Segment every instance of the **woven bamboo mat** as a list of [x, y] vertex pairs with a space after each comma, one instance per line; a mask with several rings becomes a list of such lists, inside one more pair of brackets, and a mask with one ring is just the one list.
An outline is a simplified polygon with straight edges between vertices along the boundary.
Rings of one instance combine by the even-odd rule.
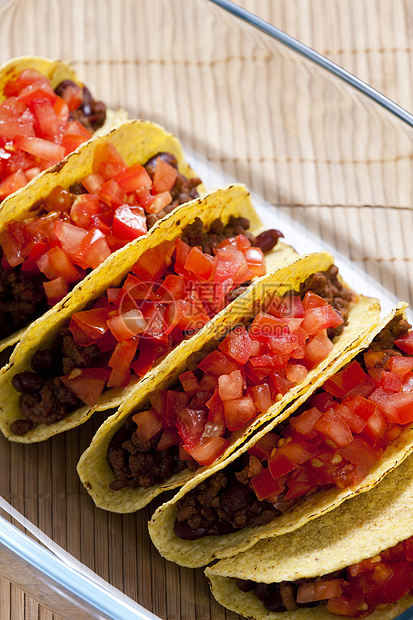
[[[243, 182], [272, 205], [280, 205], [280, 211], [334, 247], [402, 300], [413, 301], [412, 145], [411, 130], [379, 111], [367, 100], [353, 97], [341, 84], [326, 82], [325, 75], [294, 59], [288, 51], [237, 25], [232, 26], [227, 16], [204, 0], [164, 2], [162, 14], [160, 0], [0, 0], [0, 62], [17, 55], [33, 54], [69, 60], [94, 93], [113, 107], [123, 106], [131, 116], [156, 120], [180, 137], [188, 149], [217, 169]], [[136, 515], [122, 517], [97, 510], [81, 488], [73, 469], [80, 454], [87, 446], [98, 423], [96, 419], [76, 430], [38, 446], [20, 446], [1, 441], [0, 494], [50, 537], [103, 578], [154, 613], [167, 620], [234, 620], [237, 616], [220, 608], [210, 597], [202, 571], [189, 571], [164, 562], [150, 544], [145, 525], [156, 503]], [[237, 2], [343, 66], [407, 109], [413, 111], [412, 66], [413, 0], [241, 0]], [[0, 578], [0, 619], [47, 620], [70, 617], [55, 607], [54, 614], [14, 584], [13, 574]]]

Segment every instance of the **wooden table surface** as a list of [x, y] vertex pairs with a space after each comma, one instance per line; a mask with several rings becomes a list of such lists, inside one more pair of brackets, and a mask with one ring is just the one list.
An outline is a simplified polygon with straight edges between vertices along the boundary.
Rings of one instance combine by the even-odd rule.
[[[238, 4], [255, 13], [344, 67], [407, 109], [413, 112], [413, 0], [308, 0], [239, 0]], [[54, 614], [3, 576], [0, 580], [0, 619], [25, 620], [56, 620], [61, 617], [56, 609]], [[0, 20], [3, 3], [9, 8], [12, 2], [0, 3]]]

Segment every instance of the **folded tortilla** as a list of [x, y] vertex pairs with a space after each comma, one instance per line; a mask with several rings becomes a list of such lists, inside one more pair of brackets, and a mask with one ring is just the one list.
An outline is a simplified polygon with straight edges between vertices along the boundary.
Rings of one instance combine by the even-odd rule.
[[[382, 551], [392, 547], [413, 535], [413, 456], [410, 456], [383, 479], [377, 486], [367, 493], [354, 497], [323, 517], [308, 523], [296, 531], [276, 538], [262, 540], [246, 552], [219, 562], [205, 570], [213, 594], [217, 601], [229, 609], [248, 618], [259, 620], [324, 620], [336, 618], [327, 612], [324, 606], [279, 613], [269, 612], [253, 594], [241, 592], [236, 586], [234, 578], [249, 579], [261, 583], [277, 583], [325, 575], [376, 556]], [[368, 616], [372, 620], [390, 620], [413, 604], [413, 595], [408, 595]]]
[[[177, 208], [153, 226], [147, 234], [133, 241], [113, 254], [74, 288], [68, 295], [44, 315], [31, 324], [12, 353], [9, 364], [0, 371], [0, 429], [9, 440], [27, 443], [41, 441], [83, 423], [96, 411], [116, 408], [135, 389], [144, 389], [149, 377], [165, 372], [187, 354], [190, 341], [184, 341], [144, 378], [134, 380], [125, 388], [112, 388], [102, 394], [97, 404], [91, 408], [86, 405], [76, 409], [61, 421], [49, 425], [37, 424], [23, 436], [14, 435], [10, 429], [11, 424], [20, 417], [19, 412], [19, 394], [12, 386], [12, 377], [16, 374], [30, 369], [30, 361], [35, 352], [50, 345], [62, 324], [69, 320], [72, 314], [81, 310], [89, 303], [104, 294], [108, 287], [120, 285], [143, 253], [151, 248], [156, 248], [161, 242], [178, 238], [184, 228], [198, 217], [202, 219], [206, 231], [217, 217], [226, 225], [231, 215], [248, 217], [250, 224], [250, 231], [257, 236], [264, 228], [252, 204], [247, 189], [240, 184], [217, 190]], [[152, 139], [159, 130], [157, 125], [135, 121], [123, 125], [108, 135], [117, 148], [125, 144], [122, 154], [128, 162], [135, 152], [134, 141], [124, 140], [136, 130], [140, 132], [143, 126], [142, 138], [146, 138], [150, 157], [162, 149], [161, 142]], [[297, 253], [289, 246], [279, 243], [266, 255], [267, 269], [289, 262]], [[83, 151], [74, 153], [76, 157], [68, 160], [70, 171], [66, 170], [66, 174], [55, 173], [66, 187], [71, 184], [77, 166], [85, 168], [92, 164]], [[173, 138], [167, 135], [166, 142], [162, 141], [167, 151]], [[89, 148], [93, 149], [97, 141], [89, 141]], [[48, 195], [49, 184], [43, 195]]]
[[341, 489], [335, 487], [325, 491], [321, 490], [302, 499], [287, 512], [262, 526], [250, 526], [226, 535], [204, 537], [193, 541], [183, 540], [174, 535], [174, 525], [177, 513], [177, 501], [206, 478], [224, 468], [252, 446], [264, 435], [275, 428], [278, 423], [288, 417], [319, 387], [329, 378], [354, 358], [361, 351], [368, 347], [374, 338], [390, 321], [395, 316], [403, 315], [407, 304], [400, 304], [389, 316], [385, 318], [369, 333], [365, 321], [371, 312], [367, 307], [358, 315], [357, 322], [359, 327], [364, 328], [363, 337], [356, 342], [355, 337], [337, 360], [313, 382], [308, 390], [299, 396], [293, 404], [280, 415], [272, 420], [224, 462], [212, 467], [187, 483], [172, 499], [159, 507], [154, 514], [149, 524], [149, 530], [152, 540], [159, 551], [165, 558], [184, 566], [193, 567], [205, 566], [214, 560], [228, 558], [249, 549], [260, 540], [281, 535], [296, 530], [310, 521], [331, 511], [350, 498], [370, 490], [386, 475], [405, 459], [413, 450], [413, 423], [406, 427], [398, 439], [388, 446], [382, 458], [371, 467], [366, 478], [358, 485]]
[[[124, 159], [128, 166], [137, 163], [145, 163], [159, 152], [170, 152], [177, 158], [179, 172], [189, 178], [197, 176], [186, 161], [181, 144], [177, 138], [155, 123], [141, 120], [126, 121], [106, 134], [93, 139], [83, 144], [57, 164], [40, 174], [23, 188], [6, 198], [0, 206], [0, 235], [10, 221], [19, 221], [34, 215], [42, 209], [42, 204], [54, 188], [60, 186], [66, 189], [87, 176], [93, 172], [94, 153], [100, 145], [107, 142], [113, 145]], [[23, 329], [0, 341], [0, 351], [18, 342], [25, 330]], [[199, 193], [204, 193], [204, 188], [201, 184], [198, 188]]]
[[[107, 462], [106, 455], [111, 438], [134, 409], [148, 409], [148, 396], [152, 392], [175, 384], [179, 375], [186, 370], [189, 355], [202, 350], [205, 345], [225, 336], [228, 331], [240, 324], [247, 324], [257, 313], [261, 305], [275, 294], [281, 296], [291, 290], [299, 290], [300, 284], [315, 272], [327, 270], [333, 263], [333, 257], [327, 253], [322, 252], [297, 258], [294, 262], [262, 277], [230, 306], [225, 309], [196, 336], [177, 350], [171, 367], [171, 361], [158, 367], [157, 375], [153, 374], [142, 389], [136, 391], [124, 402], [116, 413], [105, 421], [98, 430], [90, 446], [83, 454], [78, 464], [78, 472], [82, 482], [97, 506], [112, 511], [122, 513], [134, 512], [143, 507], [161, 492], [187, 484], [185, 490], [220, 468], [231, 453], [237, 454], [237, 450], [260, 426], [273, 419], [282, 419], [286, 416], [282, 412], [288, 404], [297, 398], [304, 398], [309, 389], [318, 387], [327, 375], [334, 372], [338, 358], [348, 353], [379, 321], [379, 303], [371, 298], [359, 297], [351, 305], [348, 323], [343, 332], [335, 341], [335, 346], [328, 356], [310, 371], [305, 380], [294, 387], [269, 409], [259, 415], [233, 439], [229, 446], [213, 465], [199, 467], [194, 473], [187, 470], [182, 471], [163, 483], [147, 489], [129, 487], [113, 491], [109, 485], [114, 479], [114, 475]], [[171, 560], [179, 554], [179, 544], [174, 540], [177, 551], [169, 551], [169, 543], [172, 538], [173, 522], [168, 520], [166, 506], [157, 516], [150, 529], [154, 541]]]
[[[34, 69], [47, 78], [50, 82], [52, 88], [54, 89], [64, 80], [70, 80], [81, 86], [85, 86], [80, 80], [76, 73], [70, 65], [60, 60], [54, 60], [46, 58], [33, 56], [23, 56], [14, 58], [0, 65], [0, 103], [6, 98], [3, 91], [5, 86], [8, 81], [13, 80], [25, 69]], [[114, 110], [107, 109], [105, 124], [94, 133], [95, 136], [103, 134], [127, 119], [128, 115], [126, 111], [122, 109]]]

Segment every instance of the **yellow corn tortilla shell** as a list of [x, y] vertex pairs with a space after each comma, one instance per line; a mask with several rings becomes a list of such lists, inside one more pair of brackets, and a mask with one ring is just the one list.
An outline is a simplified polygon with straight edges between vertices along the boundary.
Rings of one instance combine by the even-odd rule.
[[[314, 273], [328, 269], [333, 262], [333, 257], [326, 253], [317, 253], [296, 259], [293, 263], [263, 277], [223, 311], [190, 342], [184, 344], [174, 358], [173, 366], [164, 365], [146, 382], [145, 387], [137, 391], [122, 403], [118, 411], [99, 428], [90, 446], [83, 454], [78, 465], [78, 472], [83, 484], [92, 497], [96, 505], [107, 510], [124, 513], [133, 512], [143, 507], [161, 492], [187, 484], [192, 486], [214, 471], [252, 435], [258, 428], [269, 420], [279, 417], [281, 412], [291, 401], [304, 395], [310, 387], [322, 383], [325, 373], [330, 373], [330, 365], [370, 331], [379, 320], [379, 305], [377, 301], [367, 298], [360, 298], [351, 306], [349, 322], [327, 358], [308, 373], [306, 380], [294, 387], [268, 410], [260, 414], [234, 437], [226, 450], [216, 461], [213, 466], [202, 466], [194, 472], [185, 470], [173, 476], [169, 480], [148, 489], [127, 487], [116, 491], [109, 488], [115, 477], [106, 460], [107, 449], [112, 436], [123, 424], [132, 410], [148, 408], [148, 396], [150, 392], [174, 385], [179, 375], [187, 369], [188, 356], [199, 351], [208, 343], [222, 339], [229, 330], [242, 323], [247, 324], [256, 314], [261, 304], [275, 294], [282, 295], [289, 290], [298, 290], [301, 283]], [[158, 513], [161, 523], [158, 530], [158, 519], [151, 527], [155, 540], [160, 536], [162, 549], [168, 554], [169, 535], [162, 531], [164, 525], [163, 514]], [[163, 545], [165, 535], [168, 539]]]
[[[139, 120], [125, 121], [109, 133], [90, 140], [79, 147], [60, 162], [39, 175], [23, 188], [5, 199], [0, 206], [0, 235], [10, 221], [19, 221], [36, 214], [41, 208], [43, 202], [55, 187], [61, 186], [67, 189], [93, 172], [93, 161], [96, 148], [100, 145], [107, 142], [113, 145], [123, 157], [128, 166], [137, 163], [144, 163], [159, 152], [166, 151], [172, 153], [177, 159], [179, 171], [186, 177], [191, 178], [197, 176], [185, 160], [182, 147], [178, 139], [155, 123]], [[0, 341], [0, 351], [18, 342], [25, 330], [21, 329]], [[201, 184], [198, 190], [200, 194], [204, 193], [204, 188]]]
[[[197, 216], [201, 218], [207, 230], [214, 219], [219, 218], [226, 224], [231, 215], [248, 217], [251, 223], [251, 231], [256, 235], [264, 228], [252, 205], [248, 191], [243, 185], [235, 185], [227, 188], [217, 190], [179, 207], [155, 224], [146, 235], [139, 238], [112, 254], [105, 262], [92, 272], [63, 299], [44, 315], [31, 324], [12, 353], [9, 364], [0, 371], [0, 429], [7, 438], [14, 441], [26, 443], [41, 441], [85, 422], [94, 411], [112, 409], [118, 406], [137, 387], [144, 386], [150, 376], [166, 371], [184, 355], [190, 346], [187, 340], [174, 350], [152, 371], [144, 379], [132, 381], [126, 389], [114, 388], [103, 393], [97, 404], [92, 408], [85, 405], [75, 410], [62, 420], [50, 425], [35, 425], [26, 435], [18, 436], [11, 432], [10, 427], [13, 421], [21, 418], [18, 405], [19, 394], [12, 386], [12, 377], [16, 374], [30, 369], [30, 360], [37, 350], [47, 348], [55, 338], [60, 327], [69, 320], [72, 314], [83, 309], [87, 303], [103, 295], [108, 287], [119, 285], [143, 253], [150, 248], [156, 248], [163, 240], [176, 240], [186, 225], [193, 222]], [[283, 264], [296, 256], [295, 250], [279, 242], [274, 249], [266, 255], [270, 265]], [[125, 133], [130, 135], [134, 128], [141, 128], [141, 123], [131, 122], [110, 133], [121, 146], [124, 142]], [[131, 156], [132, 150], [124, 149], [123, 155], [126, 159]], [[159, 143], [154, 146], [153, 155], [159, 151]], [[93, 147], [95, 140], [88, 144]], [[147, 135], [146, 128], [143, 135]], [[119, 134], [122, 138], [119, 142]]]
[[[47, 78], [50, 82], [52, 88], [55, 89], [61, 81], [68, 79], [83, 87], [83, 85], [76, 73], [70, 65], [60, 60], [55, 60], [47, 58], [32, 56], [24, 56], [12, 59], [4, 63], [0, 67], [0, 103], [6, 99], [3, 91], [5, 86], [8, 81], [13, 80], [25, 69], [34, 69]], [[114, 111], [107, 108], [107, 115], [104, 125], [95, 132], [94, 136], [101, 135], [127, 119], [128, 115], [126, 111], [122, 109]]]
[[209, 536], [193, 541], [182, 540], [174, 535], [173, 528], [177, 512], [177, 501], [204, 479], [230, 463], [255, 443], [265, 434], [273, 429], [279, 422], [288, 417], [329, 377], [354, 358], [358, 353], [366, 348], [373, 339], [388, 323], [395, 315], [403, 315], [406, 304], [400, 304], [397, 308], [367, 335], [365, 322], [369, 311], [361, 306], [358, 320], [364, 329], [364, 339], [343, 351], [342, 356], [312, 383], [311, 387], [280, 415], [272, 420], [225, 462], [213, 467], [188, 483], [170, 500], [157, 509], [149, 524], [149, 530], [152, 540], [159, 551], [165, 558], [184, 566], [193, 567], [205, 566], [214, 560], [227, 558], [249, 549], [261, 539], [279, 536], [298, 529], [307, 523], [338, 507], [342, 503], [355, 495], [363, 493], [371, 489], [381, 481], [383, 477], [404, 460], [413, 450], [413, 424], [409, 425], [395, 442], [386, 449], [382, 459], [373, 465], [367, 477], [358, 485], [343, 489], [333, 488], [305, 497], [286, 513], [261, 526], [251, 526], [227, 535], [219, 536]]
[[[268, 612], [252, 593], [243, 593], [236, 587], [234, 578], [249, 579], [258, 582], [270, 583], [316, 577], [327, 574], [375, 556], [413, 535], [413, 456], [411, 456], [393, 470], [376, 486], [369, 492], [354, 497], [323, 517], [308, 523], [296, 531], [276, 538], [261, 540], [249, 550], [231, 558], [220, 561], [205, 570], [213, 594], [217, 601], [229, 609], [246, 617], [258, 620], [317, 620], [338, 618], [327, 613], [324, 606], [281, 613]], [[376, 611], [368, 617], [374, 620], [390, 620], [413, 604], [413, 597], [408, 595], [396, 603]]]

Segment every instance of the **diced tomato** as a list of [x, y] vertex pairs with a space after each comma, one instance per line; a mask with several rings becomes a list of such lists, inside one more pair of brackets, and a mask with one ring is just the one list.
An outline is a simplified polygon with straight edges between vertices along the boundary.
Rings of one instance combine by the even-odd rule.
[[245, 250], [244, 254], [249, 270], [254, 277], [259, 277], [265, 275], [266, 273], [265, 259], [262, 250], [258, 247], [250, 247]]
[[176, 425], [178, 432], [182, 439], [186, 450], [189, 451], [189, 448], [197, 444], [201, 438], [207, 418], [206, 412], [202, 409], [198, 410], [187, 408], [179, 410], [177, 414]]
[[71, 390], [77, 397], [90, 407], [92, 407], [98, 402], [99, 398], [102, 393], [109, 375], [109, 371], [102, 368], [87, 368], [83, 369], [75, 369], [67, 375], [61, 377], [61, 380], [67, 388]]
[[133, 192], [142, 187], [146, 187], [150, 188], [152, 185], [152, 180], [143, 165], [137, 163], [126, 168], [115, 176], [114, 179], [122, 188], [126, 192]]
[[352, 463], [361, 467], [367, 472], [372, 465], [381, 458], [381, 453], [377, 450], [368, 444], [362, 439], [356, 436], [349, 444], [337, 450], [338, 454], [342, 456]]
[[77, 324], [82, 330], [86, 334], [91, 338], [97, 339], [104, 335], [108, 329], [107, 321], [110, 308], [93, 308], [91, 309], [77, 312], [72, 315], [71, 321]]
[[148, 441], [162, 429], [162, 424], [157, 415], [156, 412], [152, 410], [142, 411], [132, 416], [133, 421], [137, 424], [137, 428], [136, 433], [140, 441], [144, 442]]
[[199, 388], [198, 381], [195, 375], [192, 371], [189, 370], [179, 375], [179, 379], [185, 392], [190, 398], [194, 396]]
[[389, 369], [394, 373], [396, 373], [402, 377], [404, 377], [413, 370], [413, 357], [405, 357], [401, 355], [395, 355], [390, 358], [389, 363]]
[[402, 376], [396, 372], [388, 371], [384, 370], [381, 377], [380, 384], [384, 390], [392, 392], [398, 392], [401, 390], [403, 383]]
[[73, 222], [79, 227], [85, 229], [89, 228], [93, 221], [92, 217], [100, 212], [100, 207], [97, 195], [88, 193], [77, 196], [70, 209], [70, 216]]
[[219, 394], [222, 401], [228, 401], [242, 398], [243, 390], [243, 381], [242, 376], [240, 370], [235, 370], [228, 375], [222, 375], [218, 377], [218, 384]]
[[366, 425], [366, 419], [365, 419], [356, 413], [355, 408], [351, 408], [345, 404], [341, 403], [337, 403], [335, 407], [336, 412], [346, 421], [352, 431], [358, 434], [362, 432]]
[[311, 443], [304, 441], [298, 437], [291, 440], [293, 441], [288, 441], [279, 448], [279, 451], [289, 458], [289, 460], [298, 465], [301, 465], [318, 454], [320, 451], [319, 447]]
[[283, 478], [274, 478], [271, 474], [269, 468], [264, 468], [263, 470], [251, 479], [251, 485], [257, 497], [261, 501], [271, 496], [273, 500], [283, 491], [284, 487]]
[[304, 296], [302, 303], [305, 311], [306, 311], [312, 308], [322, 307], [327, 305], [328, 303], [327, 301], [315, 293], [311, 291], [307, 291]]
[[320, 420], [323, 414], [317, 407], [313, 407], [305, 411], [299, 415], [291, 418], [291, 424], [299, 434], [306, 438], [311, 439], [317, 436], [317, 433], [314, 429], [315, 424]]
[[80, 181], [89, 194], [99, 194], [100, 190], [103, 185], [104, 181], [102, 177], [99, 173], [95, 172], [96, 173], [92, 173]]
[[301, 364], [287, 364], [286, 371], [286, 378], [290, 381], [295, 385], [299, 384], [307, 378], [308, 370]]
[[328, 337], [326, 333], [322, 331], [323, 332], [319, 332], [308, 341], [305, 347], [305, 359], [309, 361], [313, 367], [328, 356], [329, 353], [333, 350], [334, 346], [330, 339]]
[[226, 424], [227, 428], [231, 431], [239, 430], [241, 428], [256, 415], [256, 409], [253, 400], [249, 395], [238, 399], [228, 400], [224, 402], [224, 411]]
[[268, 460], [268, 468], [275, 479], [282, 477], [289, 473], [298, 467], [298, 464], [290, 460], [279, 448], [273, 452]]
[[158, 157], [156, 163], [155, 172], [153, 180], [153, 191], [157, 194], [166, 191], [170, 191], [174, 185], [177, 177], [178, 172], [176, 168], [169, 164], [160, 157]]
[[409, 355], [413, 355], [413, 331], [409, 331], [409, 332], [402, 336], [398, 338], [394, 341], [394, 344], [405, 353]]
[[96, 144], [93, 162], [93, 172], [100, 174], [104, 181], [106, 181], [112, 178], [126, 170], [127, 166], [122, 157], [115, 147], [108, 141], [104, 141]]
[[44, 273], [49, 280], [61, 277], [67, 282], [71, 282], [79, 279], [80, 275], [78, 270], [70, 260], [63, 248], [53, 247], [39, 258], [36, 264], [41, 272]]
[[324, 412], [336, 403], [335, 399], [329, 393], [322, 390], [311, 396], [307, 404], [311, 404], [312, 407], [316, 407], [322, 412]]
[[224, 453], [229, 444], [227, 440], [222, 437], [202, 437], [196, 445], [187, 448], [187, 450], [194, 459], [201, 465], [210, 465], [220, 456]]
[[229, 375], [232, 371], [238, 370], [238, 367], [236, 363], [217, 349], [209, 354], [198, 364], [198, 368], [204, 372], [212, 375], [217, 377], [225, 374]]
[[239, 364], [244, 365], [249, 359], [251, 352], [251, 340], [247, 331], [243, 326], [239, 326], [229, 333], [219, 345], [219, 350], [230, 357], [233, 360]]
[[371, 386], [371, 379], [363, 370], [357, 361], [353, 361], [342, 370], [331, 377], [323, 384], [323, 389], [338, 398], [342, 398], [346, 396], [354, 393], [354, 395], [359, 394], [367, 396], [372, 392], [375, 387], [374, 381], [373, 386], [368, 393], [363, 394], [360, 388], [365, 385], [367, 386]]
[[87, 234], [87, 231], [75, 226], [67, 221], [59, 220], [54, 224], [54, 233], [59, 240], [63, 248], [72, 259], [75, 258], [81, 244]]
[[254, 403], [257, 412], [262, 412], [267, 411], [271, 407], [272, 403], [271, 394], [270, 389], [268, 383], [263, 383], [251, 387], [249, 391]]
[[143, 332], [146, 327], [146, 323], [141, 311], [135, 309], [108, 319], [107, 322], [109, 328], [118, 341], [121, 341], [129, 339]]
[[306, 310], [304, 318], [301, 327], [310, 335], [316, 334], [322, 330], [327, 329], [330, 327], [335, 328], [343, 323], [343, 318], [329, 304], [317, 307], [311, 307]]
[[137, 348], [137, 339], [129, 339], [118, 342], [108, 362], [108, 366], [112, 369], [107, 383], [108, 387], [114, 387], [119, 386], [126, 387], [130, 380], [130, 375], [131, 367]]
[[269, 432], [260, 438], [252, 447], [248, 449], [248, 453], [256, 457], [261, 461], [267, 460], [272, 451], [276, 447], [279, 440], [279, 436], [274, 433]]
[[334, 408], [330, 408], [327, 412], [323, 413], [321, 418], [315, 424], [314, 429], [331, 439], [337, 446], [342, 447], [346, 446], [352, 441], [353, 437], [352, 433], [347, 423], [339, 413], [334, 410]]
[[214, 266], [214, 261], [212, 257], [208, 255], [203, 253], [198, 247], [193, 247], [191, 250], [185, 263], [185, 269], [193, 274], [201, 280], [209, 280], [211, 276]]
[[22, 169], [18, 169], [18, 170], [12, 173], [5, 178], [0, 184], [0, 199], [2, 200], [9, 195], [22, 188], [27, 184], [27, 177]]
[[18, 137], [15, 141], [16, 145], [24, 151], [49, 162], [59, 162], [65, 155], [65, 151], [64, 147], [38, 137]]
[[79, 245], [77, 251], [73, 260], [82, 267], [94, 269], [107, 259], [111, 253], [105, 237], [102, 232], [95, 228], [93, 228], [84, 236]]
[[39, 271], [37, 264], [38, 259], [45, 253], [50, 249], [48, 244], [41, 241], [34, 243], [29, 255], [21, 266], [21, 270], [26, 272], [33, 273], [38, 273]]
[[52, 306], [57, 303], [67, 295], [68, 291], [68, 285], [66, 281], [61, 277], [56, 278], [48, 281], [43, 282], [43, 287], [45, 291], [49, 305]]
[[157, 450], [163, 450], [168, 448], [179, 443], [179, 435], [176, 429], [172, 428], [167, 428], [163, 430], [163, 431], [157, 446]]

